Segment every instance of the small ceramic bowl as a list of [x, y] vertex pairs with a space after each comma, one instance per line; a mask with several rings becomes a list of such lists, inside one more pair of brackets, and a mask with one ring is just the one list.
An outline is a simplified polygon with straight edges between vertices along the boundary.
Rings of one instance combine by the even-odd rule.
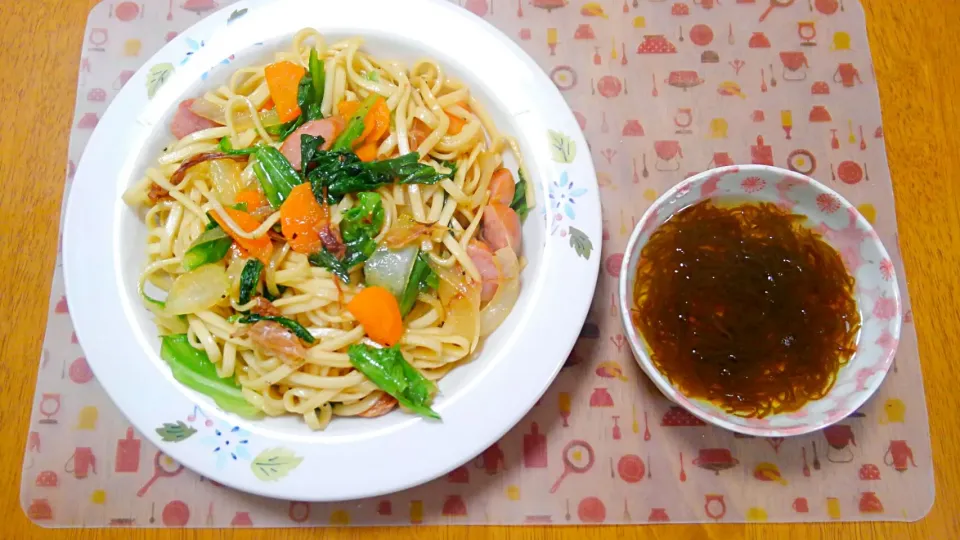
[[[649, 208], [635, 228], [629, 241], [620, 274], [619, 288], [620, 314], [633, 351], [642, 369], [665, 395], [704, 421], [729, 430], [753, 436], [779, 437], [799, 435], [822, 429], [846, 417], [858, 409], [880, 386], [893, 361], [901, 330], [901, 301], [893, 263], [872, 227], [851, 204], [834, 191], [810, 178], [791, 171], [760, 165], [748, 165], [714, 169], [689, 178], [664, 194]], [[805, 225], [821, 232], [825, 240], [841, 254], [848, 271], [856, 280], [855, 295], [862, 321], [855, 354], [840, 370], [832, 390], [822, 399], [810, 402], [798, 411], [773, 415], [763, 418], [744, 418], [729, 414], [709, 402], [685, 397], [657, 369], [651, 360], [648, 346], [631, 319], [632, 293], [639, 256], [651, 234], [672, 215], [684, 208], [710, 198], [732, 198], [738, 201], [770, 202], [809, 218]]]

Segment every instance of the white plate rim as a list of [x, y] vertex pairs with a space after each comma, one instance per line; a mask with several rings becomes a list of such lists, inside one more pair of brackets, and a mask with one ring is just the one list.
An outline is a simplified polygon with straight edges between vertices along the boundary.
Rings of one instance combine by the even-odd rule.
[[[167, 44], [130, 78], [101, 119], [79, 163], [67, 203], [63, 246], [65, 286], [77, 337], [100, 384], [133, 425], [164, 454], [208, 478], [237, 489], [269, 497], [305, 501], [349, 500], [395, 492], [434, 479], [477, 455], [519, 421], [547, 389], [571, 351], [590, 306], [599, 269], [601, 245], [601, 213], [599, 191], [590, 153], [574, 116], [549, 78], [523, 50], [485, 21], [442, 0], [411, 0], [401, 4], [386, 0], [361, 0], [336, 4], [335, 15], [328, 10], [335, 3], [300, 0], [243, 0], [208, 16]], [[415, 37], [429, 49], [444, 44], [450, 53], [478, 56], [477, 50], [498, 51], [497, 64], [478, 62], [472, 66], [478, 77], [490, 76], [495, 93], [514, 91], [512, 99], [528, 103], [531, 110], [509, 110], [510, 115], [530, 114], [525, 122], [535, 122], [543, 112], [541, 142], [526, 140], [542, 172], [536, 179], [541, 196], [529, 218], [543, 222], [545, 242], [535, 300], [519, 319], [520, 326], [537, 332], [510, 335], [510, 370], [500, 361], [482, 372], [482, 385], [475, 380], [450, 400], [439, 399], [436, 409], [445, 417], [442, 424], [415, 418], [376, 437], [353, 437], [347, 448], [304, 430], [304, 436], [279, 439], [267, 436], [252, 423], [218, 410], [210, 400], [180, 386], [167, 372], [163, 380], [144, 387], [130, 382], [157, 375], [150, 363], [131, 359], [157, 353], [137, 341], [126, 314], [143, 307], [122, 292], [119, 234], [113, 227], [124, 207], [116, 201], [133, 176], [134, 158], [116, 157], [154, 131], [171, 104], [208, 71], [235, 51], [311, 26], [323, 31], [400, 35], [401, 14], [415, 12], [441, 30]], [[212, 419], [208, 431], [176, 442], [163, 441], [156, 428], [176, 420], [167, 410], [192, 410]], [[146, 80], [157, 67], [177, 64], [189, 39], [205, 41], [205, 46], [148, 97]], [[210, 458], [211, 448], [200, 441], [229, 441], [245, 447], [224, 464]], [[260, 478], [248, 464], [263, 456], [285, 462], [282, 473]], [[555, 207], [545, 195], [570, 196], [569, 177], [577, 180], [576, 218], [558, 203]], [[506, 72], [521, 75], [516, 81], [502, 75]], [[559, 142], [567, 152], [550, 148]], [[549, 330], [549, 340], [536, 335]], [[281, 14], [299, 13], [294, 19]]]

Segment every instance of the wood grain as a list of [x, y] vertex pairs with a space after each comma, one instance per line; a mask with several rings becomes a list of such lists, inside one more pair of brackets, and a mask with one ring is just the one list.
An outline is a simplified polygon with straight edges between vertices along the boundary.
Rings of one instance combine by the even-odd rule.
[[960, 316], [955, 299], [960, 297], [960, 159], [957, 132], [960, 127], [960, 71], [956, 67], [960, 52], [956, 21], [960, 19], [960, 2], [939, 0], [863, 0], [882, 101], [887, 148], [894, 181], [900, 237], [919, 336], [936, 469], [936, 503], [927, 518], [915, 524], [697, 525], [613, 527], [479, 527], [362, 529], [207, 530], [43, 530], [32, 524], [19, 508], [20, 472], [54, 266], [70, 122], [73, 112], [80, 51], [86, 16], [97, 0], [75, 2], [3, 0], [0, 5], [0, 142], [0, 273], [3, 288], [0, 297], [0, 424], [6, 434], [0, 443], [0, 512], [7, 516], [3, 538], [122, 538], [261, 539], [330, 538], [357, 539], [370, 534], [404, 538], [451, 540], [485, 537], [533, 540], [552, 538], [599, 540], [629, 537], [655, 539], [748, 538], [755, 539], [843, 538], [848, 540], [878, 538], [960, 538], [960, 523], [954, 510], [960, 505], [960, 447], [960, 374], [955, 355], [960, 348]]

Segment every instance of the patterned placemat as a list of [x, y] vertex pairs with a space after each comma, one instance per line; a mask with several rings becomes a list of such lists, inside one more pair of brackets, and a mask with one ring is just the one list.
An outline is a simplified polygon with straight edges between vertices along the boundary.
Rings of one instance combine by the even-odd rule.
[[[566, 368], [532, 412], [499, 442], [445, 477], [406, 492], [369, 500], [324, 504], [268, 500], [224, 488], [174, 463], [137, 434], [96, 383], [72, 331], [58, 258], [22, 476], [21, 503], [31, 519], [44, 526], [233, 527], [416, 524], [515, 524], [871, 520], [917, 520], [931, 508], [934, 494], [930, 442], [915, 332], [904, 278], [901, 282], [906, 316], [895, 365], [880, 392], [852, 417], [818, 434], [785, 440], [742, 438], [707, 426], [667, 401], [648, 383], [634, 363], [617, 316], [615, 293], [622, 252], [633, 224], [657, 196], [690, 174], [728, 163], [767, 163], [811, 174], [846, 196], [873, 223], [893, 258], [880, 264], [904, 276], [897, 240], [891, 181], [885, 155], [881, 117], [862, 8], [855, 0], [712, 0], [674, 1], [468, 0], [460, 5], [502, 29], [534, 57], [562, 91], [585, 131], [597, 169], [604, 203], [604, 267], [591, 314]], [[209, 12], [231, 3], [225, 0], [125, 1], [99, 3], [90, 14], [81, 56], [76, 112], [72, 125], [67, 186], [89, 136], [114, 95], [155, 50]], [[194, 410], [174, 411], [172, 437], [203, 437], [214, 448], [231, 432]], [[551, 211], [561, 215], [576, 212], [576, 194], [558, 185]], [[183, 52], [183, 63], [205, 43], [198, 37]], [[828, 214], [838, 209], [825, 197], [819, 209]]]

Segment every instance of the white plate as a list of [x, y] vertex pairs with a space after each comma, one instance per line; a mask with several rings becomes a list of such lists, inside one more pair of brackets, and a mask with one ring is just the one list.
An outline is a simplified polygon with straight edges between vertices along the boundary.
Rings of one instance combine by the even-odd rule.
[[[100, 383], [132, 423], [163, 452], [202, 475], [232, 487], [270, 497], [310, 501], [357, 499], [400, 490], [438, 477], [480, 453], [520, 420], [548, 387], [571, 350], [590, 306], [600, 262], [601, 216], [598, 188], [590, 155], [575, 118], [548, 77], [519, 47], [484, 21], [451, 4], [437, 0], [321, 2], [302, 0], [249, 0], [214, 13], [170, 42], [130, 79], [103, 116], [79, 164], [69, 199], [64, 237], [65, 282], [77, 336]], [[537, 192], [537, 205], [524, 224], [524, 254], [529, 262], [522, 275], [522, 291], [515, 308], [499, 330], [487, 339], [473, 361], [443, 378], [435, 407], [444, 420], [436, 423], [396, 411], [379, 419], [335, 419], [325, 432], [312, 432], [296, 417], [248, 421], [217, 409], [211, 400], [177, 383], [161, 358], [155, 326], [137, 296], [137, 277], [145, 262], [145, 227], [120, 196], [172, 139], [168, 125], [178, 102], [226, 79], [234, 69], [269, 59], [275, 50], [290, 47], [292, 35], [309, 25], [333, 39], [356, 35], [366, 38], [365, 48], [379, 56], [411, 61], [424, 56], [435, 57], [455, 77], [462, 79], [488, 108], [499, 129], [517, 137]], [[181, 421], [184, 425], [175, 441], [162, 441], [158, 428]], [[193, 53], [188, 41], [205, 44]]]

